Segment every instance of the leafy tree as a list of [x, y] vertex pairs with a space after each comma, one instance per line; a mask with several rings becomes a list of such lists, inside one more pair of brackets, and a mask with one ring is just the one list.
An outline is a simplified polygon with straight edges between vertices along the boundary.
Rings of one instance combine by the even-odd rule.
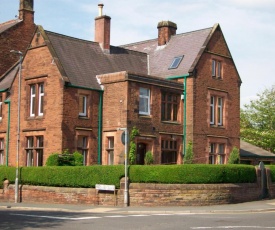
[[261, 94], [257, 94], [258, 98], [254, 100], [251, 100], [249, 104], [244, 105], [244, 109], [241, 110], [240, 118], [241, 132], [241, 138], [246, 141], [250, 143], [272, 152], [275, 152], [275, 86], [272, 86], [271, 89], [264, 90]]
[[189, 142], [186, 149], [186, 154], [184, 156], [184, 164], [192, 164], [194, 159], [193, 149], [193, 145], [192, 142]]
[[234, 147], [229, 156], [228, 161], [227, 163], [230, 164], [239, 164], [240, 160], [239, 152], [238, 148]]

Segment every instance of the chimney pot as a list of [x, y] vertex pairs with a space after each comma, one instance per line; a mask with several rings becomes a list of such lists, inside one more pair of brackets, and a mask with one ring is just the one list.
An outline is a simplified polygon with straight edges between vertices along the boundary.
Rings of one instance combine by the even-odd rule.
[[104, 15], [103, 14], [103, 8], [104, 4], [98, 4], [99, 17], [100, 16]]

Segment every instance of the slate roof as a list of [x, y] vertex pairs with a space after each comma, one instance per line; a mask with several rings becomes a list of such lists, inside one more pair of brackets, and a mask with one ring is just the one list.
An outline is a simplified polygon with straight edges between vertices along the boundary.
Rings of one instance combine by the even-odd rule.
[[0, 34], [5, 31], [14, 26], [20, 23], [22, 20], [14, 19], [16, 20], [11, 20], [0, 24]]
[[147, 54], [139, 52], [128, 50], [124, 48], [111, 46], [110, 50], [110, 54], [103, 53], [103, 52], [99, 44], [94, 42], [78, 39], [55, 33], [49, 31], [45, 31], [46, 37], [49, 41], [50, 50], [52, 49], [54, 52], [53, 56], [56, 56], [62, 67], [67, 78], [72, 85], [86, 87], [96, 89], [101, 89], [99, 83], [98, 83], [95, 75], [124, 71], [140, 74], [147, 74]]
[[[157, 76], [165, 78], [170, 76], [174, 76], [186, 74], [192, 71], [192, 67], [195, 63], [204, 49], [212, 33], [211, 32], [219, 25], [217, 24], [213, 27], [204, 29], [186, 33], [179, 34], [172, 36], [168, 43], [163, 46], [158, 46], [158, 39], [154, 39], [141, 42], [124, 45], [122, 47], [133, 50], [143, 52], [149, 54], [149, 75]], [[174, 58], [175, 57], [184, 55], [184, 57], [177, 69], [169, 69], [169, 68]]]
[[246, 142], [241, 140], [240, 143], [240, 154], [241, 158], [249, 157], [256, 158], [274, 158], [275, 160], [275, 154], [274, 154], [263, 149]]
[[0, 90], [3, 91], [9, 89], [11, 86], [18, 71], [19, 67], [19, 63], [16, 63], [13, 67], [8, 70], [5, 74], [3, 74], [0, 80]]

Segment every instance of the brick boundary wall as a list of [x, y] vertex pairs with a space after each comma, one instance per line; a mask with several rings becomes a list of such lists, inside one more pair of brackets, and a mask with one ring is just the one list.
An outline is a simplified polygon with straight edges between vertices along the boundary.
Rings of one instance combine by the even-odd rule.
[[[262, 199], [262, 194], [261, 173], [257, 168], [257, 183], [223, 184], [154, 184], [130, 183], [129, 188], [129, 206], [191, 206], [214, 205], [236, 203], [247, 202]], [[121, 189], [117, 189], [114, 196], [114, 191], [99, 191], [93, 188], [73, 188], [57, 187], [35, 186], [26, 185], [20, 186], [19, 192], [20, 198], [20, 202], [29, 203], [42, 203], [65, 204], [81, 204], [105, 206], [124, 206], [124, 177], [121, 181]], [[8, 185], [7, 180], [4, 183], [3, 189], [0, 189], [0, 202], [14, 202], [14, 184]], [[269, 170], [267, 170], [268, 198], [275, 198], [275, 183], [272, 183]]]

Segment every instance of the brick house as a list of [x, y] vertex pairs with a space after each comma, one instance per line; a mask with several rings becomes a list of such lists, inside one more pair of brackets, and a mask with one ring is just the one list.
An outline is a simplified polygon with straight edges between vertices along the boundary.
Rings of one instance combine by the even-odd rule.
[[[130, 132], [135, 126], [140, 134], [133, 139], [136, 145], [136, 164], [144, 164], [145, 153], [151, 150], [156, 164], [182, 164], [187, 143], [192, 142], [196, 163], [226, 163], [228, 155], [234, 146], [240, 148], [239, 131], [240, 89], [241, 81], [220, 27], [218, 23], [210, 28], [176, 35], [177, 25], [169, 21], [163, 21], [158, 24], [158, 38], [118, 47], [110, 46], [111, 17], [102, 14], [103, 4], [99, 4], [99, 16], [95, 18], [95, 41], [87, 41], [47, 31], [41, 26], [37, 26], [22, 62], [22, 71], [18, 71], [18, 65], [1, 75], [0, 89], [7, 104], [1, 104], [2, 118], [0, 125], [2, 164], [15, 165], [17, 136], [19, 76], [21, 72], [20, 130], [19, 165], [38, 166], [44, 165], [49, 155], [55, 152], [61, 152], [65, 149], [82, 152], [85, 165], [98, 164], [123, 164], [125, 148], [121, 140], [122, 132], [121, 128], [126, 128]], [[19, 1], [28, 2], [33, 6], [32, 1]]]

